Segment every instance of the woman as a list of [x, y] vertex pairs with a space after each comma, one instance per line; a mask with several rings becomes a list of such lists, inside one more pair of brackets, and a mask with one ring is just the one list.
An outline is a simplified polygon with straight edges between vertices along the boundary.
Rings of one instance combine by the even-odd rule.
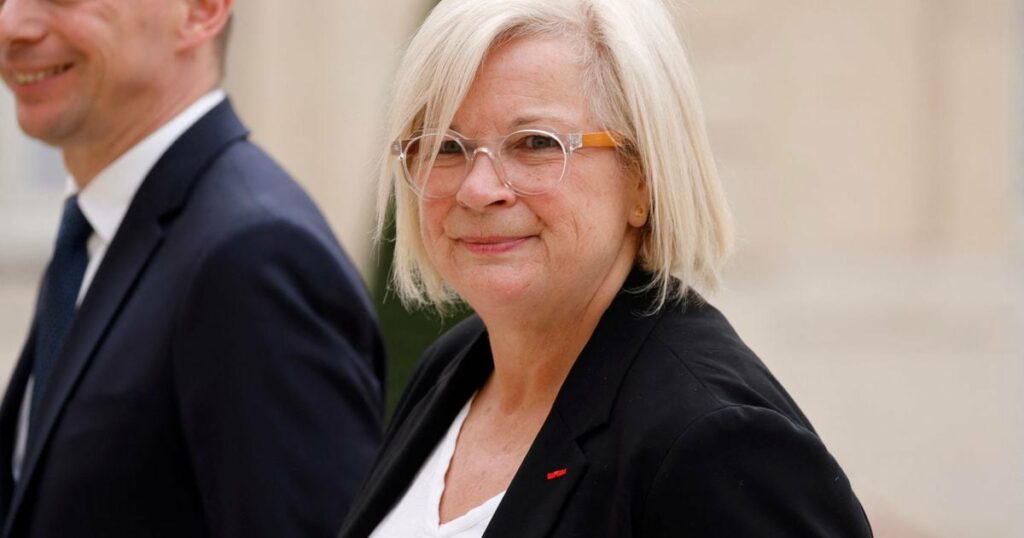
[[346, 537], [437, 536], [869, 536], [869, 525], [847, 479], [794, 402], [716, 310], [702, 301], [695, 289], [714, 289], [730, 237], [729, 218], [707, 143], [689, 66], [665, 5], [656, 0], [442, 0], [414, 38], [400, 68], [389, 133], [395, 141], [383, 172], [382, 209], [395, 200], [397, 233], [394, 285], [407, 304], [442, 308], [462, 299], [477, 312], [427, 350], [401, 399], [372, 472], [341, 533]]

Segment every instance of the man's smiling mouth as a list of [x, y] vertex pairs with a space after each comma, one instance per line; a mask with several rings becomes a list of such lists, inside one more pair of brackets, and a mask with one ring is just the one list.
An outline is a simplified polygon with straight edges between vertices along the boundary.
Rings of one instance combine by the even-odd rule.
[[29, 72], [12, 72], [12, 80], [19, 85], [25, 85], [34, 84], [61, 74], [69, 70], [73, 64], [65, 64], [46, 69]]

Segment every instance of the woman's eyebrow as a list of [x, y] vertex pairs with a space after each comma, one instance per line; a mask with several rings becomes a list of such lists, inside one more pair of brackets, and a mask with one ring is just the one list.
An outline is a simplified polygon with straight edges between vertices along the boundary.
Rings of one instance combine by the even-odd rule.
[[549, 125], [553, 123], [559, 126], [565, 126], [572, 125], [572, 121], [553, 111], [546, 113], [532, 113], [517, 117], [510, 125], [510, 130], [514, 130], [520, 127], [533, 124], [545, 124]]
[[532, 114], [518, 117], [509, 125], [510, 130], [513, 130], [522, 126], [544, 122], [547, 119], [540, 115]]
[[[529, 113], [517, 117], [504, 129], [507, 134], [525, 126], [541, 124], [546, 126], [557, 127], [568, 127], [574, 125], [575, 122], [553, 111], [545, 113]], [[449, 125], [448, 129], [456, 132], [465, 134], [457, 123], [453, 122]]]

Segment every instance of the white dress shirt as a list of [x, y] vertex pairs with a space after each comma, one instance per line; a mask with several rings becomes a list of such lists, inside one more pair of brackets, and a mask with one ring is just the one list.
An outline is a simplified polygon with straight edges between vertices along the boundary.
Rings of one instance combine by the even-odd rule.
[[[81, 304], [112, 241], [138, 189], [155, 164], [178, 138], [208, 112], [226, 98], [225, 92], [219, 88], [206, 94], [164, 125], [134, 146], [101, 171], [81, 192], [71, 175], [66, 180], [65, 199], [78, 193], [78, 204], [93, 231], [87, 241], [87, 249], [89, 260], [78, 295], [77, 304]], [[29, 414], [34, 382], [34, 378], [29, 378], [20, 409], [12, 465], [14, 481], [19, 480], [27, 443]]]
[[369, 538], [395, 538], [418, 537], [441, 538], [481, 538], [505, 495], [504, 491], [485, 501], [464, 514], [444, 524], [440, 523], [440, 502], [445, 488], [445, 479], [461, 429], [475, 395], [463, 408], [451, 424], [445, 436], [427, 459], [402, 498], [371, 534]]

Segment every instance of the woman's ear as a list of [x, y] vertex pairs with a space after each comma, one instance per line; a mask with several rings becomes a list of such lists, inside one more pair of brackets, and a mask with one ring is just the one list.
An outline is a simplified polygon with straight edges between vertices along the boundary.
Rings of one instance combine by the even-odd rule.
[[631, 192], [634, 203], [629, 215], [628, 220], [630, 226], [637, 228], [642, 228], [648, 222], [650, 207], [650, 199], [646, 183], [643, 179], [636, 179], [631, 188]]

